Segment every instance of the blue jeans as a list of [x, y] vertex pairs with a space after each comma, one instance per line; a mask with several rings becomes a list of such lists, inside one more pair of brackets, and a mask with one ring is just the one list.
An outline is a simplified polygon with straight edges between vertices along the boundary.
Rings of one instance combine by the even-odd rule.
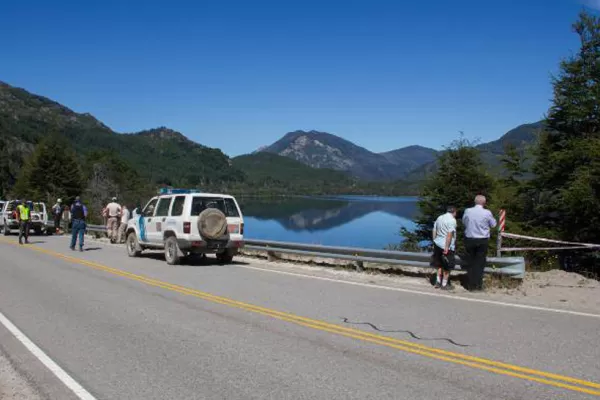
[[82, 248], [84, 244], [84, 234], [86, 227], [86, 222], [83, 220], [74, 219], [72, 222], [72, 235], [70, 248], [75, 248], [77, 241], [77, 237], [79, 237], [79, 247]]

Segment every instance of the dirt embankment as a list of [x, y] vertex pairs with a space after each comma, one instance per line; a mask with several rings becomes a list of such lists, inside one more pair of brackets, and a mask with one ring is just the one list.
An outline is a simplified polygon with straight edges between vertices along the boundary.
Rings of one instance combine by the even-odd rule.
[[579, 274], [567, 272], [559, 270], [552, 270], [545, 272], [528, 272], [522, 283], [516, 287], [511, 289], [491, 288], [488, 291], [489, 296], [494, 297], [510, 298], [517, 300], [534, 302], [548, 307], [569, 308], [585, 310], [600, 313], [600, 281], [589, 279]]

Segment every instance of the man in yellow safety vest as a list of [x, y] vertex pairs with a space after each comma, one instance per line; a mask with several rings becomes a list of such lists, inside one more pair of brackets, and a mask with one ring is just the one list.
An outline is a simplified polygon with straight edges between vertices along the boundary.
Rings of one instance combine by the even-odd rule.
[[19, 244], [23, 244], [22, 239], [25, 238], [25, 244], [28, 244], [30, 220], [30, 210], [23, 199], [17, 207], [17, 216], [19, 223]]

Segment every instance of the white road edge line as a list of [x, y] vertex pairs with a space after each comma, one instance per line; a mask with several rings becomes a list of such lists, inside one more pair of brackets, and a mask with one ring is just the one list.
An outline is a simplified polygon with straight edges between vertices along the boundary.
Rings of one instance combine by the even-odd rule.
[[380, 289], [437, 297], [466, 301], [503, 306], [550, 312], [575, 315], [587, 317], [600, 318], [600, 314], [596, 314], [573, 311], [569, 310], [557, 309], [529, 305], [519, 304], [490, 300], [469, 298], [460, 296], [456, 296], [434, 293], [402, 288], [357, 282], [330, 278], [285, 271], [280, 271], [271, 269], [241, 265], [231, 265], [236, 267], [294, 276], [314, 279], [345, 284]]
[[15, 337], [19, 341], [70, 390], [81, 400], [96, 400], [96, 398], [92, 395], [77, 382], [65, 371], [57, 364], [35, 344], [9, 320], [4, 314], [0, 312], [0, 321]]

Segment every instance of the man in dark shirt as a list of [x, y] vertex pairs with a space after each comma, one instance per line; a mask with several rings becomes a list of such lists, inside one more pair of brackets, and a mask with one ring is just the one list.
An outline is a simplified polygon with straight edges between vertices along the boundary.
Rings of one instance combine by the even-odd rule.
[[77, 196], [74, 203], [71, 207], [72, 231], [72, 237], [71, 242], [70, 249], [74, 251], [77, 243], [77, 238], [79, 238], [79, 251], [83, 251], [84, 239], [84, 233], [86, 229], [87, 208], [81, 201], [79, 196]]

